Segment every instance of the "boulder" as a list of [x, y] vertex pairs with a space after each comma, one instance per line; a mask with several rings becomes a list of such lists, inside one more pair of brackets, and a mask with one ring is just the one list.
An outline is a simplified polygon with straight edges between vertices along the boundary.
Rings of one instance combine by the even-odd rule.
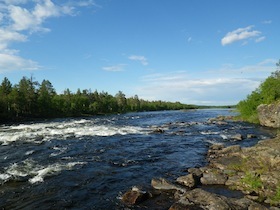
[[178, 177], [176, 181], [181, 184], [189, 188], [191, 188], [196, 187], [199, 183], [199, 177], [196, 176], [192, 174], [189, 174], [185, 176]]
[[247, 134], [247, 139], [250, 139], [258, 137], [254, 134]]
[[256, 203], [252, 203], [248, 208], [248, 210], [267, 210], [269, 209], [264, 206], [260, 204]]
[[273, 103], [268, 105], [264, 104], [259, 105], [257, 108], [258, 116], [260, 124], [264, 126], [276, 128], [280, 128], [280, 101]]
[[135, 187], [131, 188], [133, 189], [127, 191], [121, 198], [122, 202], [123, 202], [127, 205], [133, 205], [138, 204], [150, 198], [151, 197], [149, 193], [145, 191], [141, 191], [139, 188]]
[[185, 205], [181, 203], [177, 202], [178, 203], [174, 203], [169, 209], [170, 210], [204, 210], [204, 208], [202, 208], [197, 205]]
[[211, 169], [207, 170], [207, 171], [203, 173], [203, 175], [200, 180], [202, 184], [207, 185], [223, 185], [225, 184], [227, 180], [227, 176], [226, 175], [219, 172], [218, 170], [214, 169]]
[[243, 135], [239, 134], [236, 134], [232, 136], [231, 135], [231, 139], [238, 141], [240, 141], [244, 139]]
[[191, 175], [192, 174], [197, 177], [201, 178], [203, 174], [203, 173], [200, 168], [189, 168], [188, 171]]
[[200, 206], [203, 209], [212, 209], [226, 210], [231, 209], [231, 206], [225, 197], [216, 195], [216, 194], [205, 191], [199, 188], [197, 188], [195, 189], [187, 192], [183, 195], [179, 201], [179, 203], [183, 204], [187, 206], [196, 205]]
[[186, 191], [185, 189], [179, 186], [173, 184], [166, 180], [162, 178], [158, 179], [153, 178], [151, 182], [151, 184], [154, 189], [161, 190], [172, 190], [184, 192]]
[[185, 192], [180, 198], [170, 209], [171, 210], [191, 209], [224, 210], [230, 210], [228, 209], [234, 210], [257, 209], [264, 210], [268, 209], [266, 207], [253, 201], [246, 198], [234, 199], [236, 198], [230, 198], [220, 195], [214, 194], [216, 193], [211, 193], [199, 188], [189, 191]]
[[210, 146], [209, 149], [210, 150], [220, 150], [225, 148], [226, 147], [222, 144], [214, 144]]

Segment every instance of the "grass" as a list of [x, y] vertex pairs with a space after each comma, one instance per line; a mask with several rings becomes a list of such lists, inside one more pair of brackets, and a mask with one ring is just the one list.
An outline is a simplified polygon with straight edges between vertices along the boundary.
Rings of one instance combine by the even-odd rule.
[[263, 184], [260, 178], [260, 175], [255, 173], [247, 172], [246, 172], [244, 177], [241, 180], [242, 183], [246, 186], [247, 190], [253, 191], [257, 191], [262, 188], [263, 188]]
[[273, 205], [279, 205], [280, 201], [280, 184], [278, 184], [275, 195], [270, 198], [270, 204]]

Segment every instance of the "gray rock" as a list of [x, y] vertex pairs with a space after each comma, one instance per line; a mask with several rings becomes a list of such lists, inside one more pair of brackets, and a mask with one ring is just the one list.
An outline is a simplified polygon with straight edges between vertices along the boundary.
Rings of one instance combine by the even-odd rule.
[[196, 168], [189, 168], [188, 171], [189, 173], [194, 175], [198, 177], [202, 177], [203, 173], [201, 170], [202, 169]]
[[241, 150], [241, 149], [240, 145], [232, 145], [234, 146], [230, 146], [223, 149], [219, 152], [221, 154], [225, 154], [229, 153], [240, 152]]
[[196, 176], [192, 174], [189, 174], [185, 176], [178, 177], [176, 181], [181, 184], [189, 188], [191, 188], [196, 187], [199, 183], [199, 177]]
[[217, 170], [210, 169], [210, 170], [206, 171], [208, 172], [203, 173], [203, 175], [200, 180], [202, 184], [207, 185], [224, 185], [226, 182], [228, 177], [224, 174], [221, 173]]
[[189, 204], [197, 205], [204, 209], [219, 210], [225, 210], [232, 209], [231, 206], [234, 206], [230, 204], [225, 197], [214, 194], [203, 190], [199, 188], [196, 188], [196, 189], [189, 191], [184, 194], [179, 201], [179, 203], [186, 205], [191, 205]]
[[276, 102], [268, 105], [262, 104], [257, 107], [258, 116], [259, 118], [260, 124], [264, 126], [276, 128], [280, 128], [280, 102]]
[[248, 210], [267, 210], [269, 209], [264, 206], [260, 204], [254, 202], [254, 203], [251, 204], [248, 208]]
[[231, 139], [239, 141], [243, 140], [245, 138], [240, 134], [236, 134], [232, 136], [231, 135]]
[[132, 189], [127, 191], [121, 198], [122, 202], [123, 202], [127, 205], [133, 205], [138, 204], [150, 198], [151, 197], [149, 193], [144, 191], [142, 191], [138, 188], [137, 187], [133, 187]]
[[168, 209], [171, 210], [204, 210], [204, 208], [198, 207], [200, 206], [189, 204], [191, 205], [185, 205], [181, 203], [177, 203], [179, 202], [175, 203]]
[[151, 184], [154, 189], [161, 190], [177, 190], [183, 192], [184, 192], [187, 190], [179, 186], [173, 184], [162, 178], [158, 179], [153, 178], [151, 182]]
[[212, 150], [220, 150], [226, 147], [223, 146], [225, 145], [219, 144], [214, 144], [210, 146], [209, 149]]
[[258, 137], [254, 134], [247, 134], [247, 138], [250, 139]]

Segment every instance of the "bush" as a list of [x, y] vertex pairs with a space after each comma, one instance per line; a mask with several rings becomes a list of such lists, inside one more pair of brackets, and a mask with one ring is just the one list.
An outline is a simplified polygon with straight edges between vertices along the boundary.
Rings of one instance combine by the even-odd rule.
[[237, 106], [237, 108], [240, 113], [242, 119], [246, 121], [254, 123], [258, 123], [259, 122], [257, 114], [257, 107], [261, 104], [269, 104], [275, 101], [280, 100], [280, 69], [279, 71], [280, 65], [280, 59], [279, 62], [275, 65], [277, 65], [278, 69], [274, 72], [263, 82], [261, 84], [258, 88], [249, 95], [248, 95], [246, 99], [239, 102]]

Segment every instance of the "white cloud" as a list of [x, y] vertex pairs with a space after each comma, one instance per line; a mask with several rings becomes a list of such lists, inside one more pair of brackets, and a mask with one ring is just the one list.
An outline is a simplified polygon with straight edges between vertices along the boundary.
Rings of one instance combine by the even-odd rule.
[[265, 41], [265, 38], [267, 37], [263, 36], [258, 38], [254, 41], [257, 42], [262, 42], [264, 39]]
[[109, 71], [116, 72], [124, 71], [124, 66], [125, 68], [126, 64], [120, 64], [116, 65], [103, 67], [101, 68], [105, 71]]
[[266, 59], [258, 63], [251, 65], [247, 65], [240, 67], [236, 67], [232, 64], [227, 64], [223, 65], [223, 67], [217, 70], [218, 69], [209, 71], [212, 73], [219, 74], [235, 75], [242, 75], [242, 77], [254, 77], [265, 78], [271, 74], [271, 72], [275, 71], [275, 65], [277, 61], [278, 60], [274, 59], [268, 58], [270, 59]]
[[4, 1], [7, 5], [16, 4], [24, 4], [28, 2], [28, 0], [4, 0]]
[[134, 61], [138, 61], [142, 63], [141, 64], [145, 66], [148, 65], [148, 62], [146, 57], [137, 55], [133, 55], [129, 56], [129, 59]]
[[251, 38], [258, 37], [260, 36], [261, 32], [256, 30], [252, 30], [252, 28], [255, 26], [250, 26], [243, 28], [239, 28], [233, 31], [229, 32], [222, 38], [221, 43], [223, 46], [239, 41], [246, 41]]
[[0, 53], [0, 73], [6, 72], [14, 70], [37, 70], [41, 68], [37, 63], [31, 60], [25, 59], [16, 55], [4, 54]]
[[30, 59], [26, 59], [19, 56], [19, 51], [14, 49], [10, 49], [11, 44], [18, 42], [26, 42], [30, 34], [40, 31], [47, 32], [51, 30], [43, 27], [45, 21], [50, 18], [59, 17], [65, 15], [75, 15], [74, 11], [79, 7], [95, 6], [94, 2], [93, 0], [75, 1], [69, 0], [63, 3], [58, 4], [51, 0], [2, 0], [0, 3], [0, 62], [1, 71], [24, 70], [36, 70], [40, 68], [38, 64]]
[[191, 78], [189, 75], [180, 73], [179, 75], [175, 72], [169, 75], [154, 75], [155, 77], [151, 76], [147, 81], [144, 77], [144, 83], [143, 87], [137, 89], [139, 97], [151, 100], [155, 100], [160, 99], [168, 101], [179, 101], [190, 104], [224, 105], [236, 104], [259, 85], [260, 81], [255, 79], [243, 78], [228, 78], [224, 77], [216, 78]]
[[33, 31], [45, 31], [46, 29], [42, 27], [42, 24], [47, 18], [56, 17], [66, 14], [71, 14], [71, 12], [63, 6], [62, 7], [54, 4], [51, 0], [47, 0], [43, 1], [39, 1], [35, 4], [33, 9], [28, 9], [21, 6], [17, 6], [13, 5], [8, 6], [10, 18], [13, 22], [12, 26], [13, 30], [18, 31], [28, 30], [32, 32]]
[[15, 42], [23, 42], [27, 40], [27, 38], [26, 36], [15, 31], [10, 30], [6, 29], [1, 29], [0, 27], [0, 51], [6, 49], [10, 43]]
[[141, 98], [152, 100], [180, 101], [185, 103], [192, 104], [217, 105], [226, 105], [235, 104], [244, 99], [249, 94], [258, 87], [261, 82], [275, 70], [276, 59], [267, 59], [253, 65], [247, 65], [236, 68], [231, 64], [227, 64], [220, 69], [203, 72], [194, 73], [190, 74], [186, 71], [176, 72], [171, 72], [168, 74], [151, 74], [143, 77], [141, 86], [134, 90], [139, 96]]

